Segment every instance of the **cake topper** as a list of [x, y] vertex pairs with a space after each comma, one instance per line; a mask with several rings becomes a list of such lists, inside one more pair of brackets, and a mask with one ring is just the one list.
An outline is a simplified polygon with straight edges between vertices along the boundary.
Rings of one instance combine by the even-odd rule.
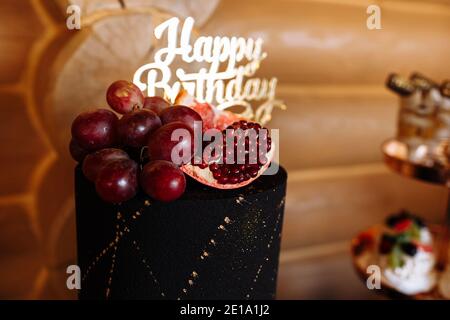
[[[173, 102], [180, 91], [184, 89], [198, 101], [215, 105], [218, 110], [223, 110], [235, 106], [245, 107], [240, 115], [247, 119], [252, 119], [263, 124], [271, 120], [271, 114], [274, 107], [285, 109], [283, 102], [275, 97], [277, 78], [263, 79], [253, 77], [267, 55], [262, 48], [263, 41], [260, 37], [256, 39], [239, 37], [200, 36], [191, 45], [191, 35], [195, 20], [191, 17], [186, 18], [180, 30], [180, 22], [179, 18], [174, 17], [163, 22], [154, 29], [154, 35], [159, 41], [166, 32], [167, 40], [167, 45], [156, 52], [154, 56], [154, 62], [148, 63], [140, 67], [134, 74], [133, 81], [142, 91], [146, 90], [148, 96], [155, 96], [157, 89], [163, 90], [165, 95]], [[187, 64], [196, 62], [206, 66], [193, 73], [186, 72], [183, 68], [171, 69], [172, 64], [177, 57]], [[249, 102], [253, 101], [264, 101], [254, 110]]]

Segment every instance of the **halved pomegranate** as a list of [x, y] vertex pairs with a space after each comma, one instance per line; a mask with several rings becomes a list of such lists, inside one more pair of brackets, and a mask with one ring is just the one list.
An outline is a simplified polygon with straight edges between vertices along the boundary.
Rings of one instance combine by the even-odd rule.
[[[193, 178], [202, 183], [209, 186], [221, 189], [233, 189], [242, 187], [249, 184], [260, 176], [268, 167], [273, 158], [275, 146], [270, 136], [269, 130], [262, 128], [259, 124], [242, 120], [232, 124], [223, 130], [217, 130], [222, 136], [222, 143], [219, 148], [220, 154], [218, 155], [213, 152], [204, 152], [208, 148], [209, 142], [206, 143], [202, 151], [203, 157], [199, 163], [192, 163], [182, 166], [181, 170]], [[211, 153], [211, 157], [206, 156]], [[230, 146], [227, 150], [227, 145]]]

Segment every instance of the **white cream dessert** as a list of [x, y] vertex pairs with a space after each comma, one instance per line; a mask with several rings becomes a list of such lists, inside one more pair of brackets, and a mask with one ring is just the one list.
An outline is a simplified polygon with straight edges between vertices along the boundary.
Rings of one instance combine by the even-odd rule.
[[381, 238], [379, 248], [379, 263], [386, 281], [393, 287], [400, 292], [407, 295], [412, 295], [429, 291], [436, 285], [435, 258], [433, 251], [433, 242], [432, 235], [421, 219], [403, 211], [398, 214], [390, 216], [386, 222], [386, 228]]

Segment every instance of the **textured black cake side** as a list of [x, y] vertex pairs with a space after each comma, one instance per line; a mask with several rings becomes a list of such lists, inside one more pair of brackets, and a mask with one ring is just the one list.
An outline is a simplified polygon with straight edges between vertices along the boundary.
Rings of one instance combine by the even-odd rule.
[[80, 299], [265, 299], [273, 299], [275, 295], [281, 232], [284, 208], [287, 174], [281, 167], [277, 175], [261, 177], [247, 187], [233, 190], [222, 190], [206, 187], [189, 178], [187, 191], [182, 198], [170, 203], [156, 202], [141, 193], [131, 200], [120, 205], [110, 205], [98, 198], [93, 185], [85, 179], [79, 167], [75, 171], [78, 261], [82, 274], [82, 288], [79, 294]]

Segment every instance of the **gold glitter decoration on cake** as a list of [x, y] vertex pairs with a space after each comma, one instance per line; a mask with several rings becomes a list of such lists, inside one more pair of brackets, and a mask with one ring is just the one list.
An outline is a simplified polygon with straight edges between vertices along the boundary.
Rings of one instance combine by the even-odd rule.
[[279, 209], [285, 205], [285, 197], [283, 197], [279, 204], [278, 204], [276, 208]]
[[[116, 262], [116, 255], [120, 241], [124, 238], [125, 235], [129, 235], [132, 228], [129, 222], [135, 223], [142, 214], [142, 209], [136, 211], [130, 218], [128, 222], [120, 211], [117, 212], [117, 223], [115, 227], [116, 230], [114, 239], [97, 255], [87, 269], [86, 274], [82, 277], [85, 281], [89, 273], [112, 248], [111, 263], [108, 274], [107, 285], [105, 289], [107, 299], [111, 297], [111, 289]], [[230, 226], [235, 222], [230, 217], [225, 216], [222, 223], [218, 225], [217, 230], [209, 239], [197, 259], [199, 263], [204, 263], [212, 257], [211, 251], [218, 250], [219, 240], [221, 235], [228, 231], [225, 225]], [[141, 257], [139, 260], [144, 266], [152, 280], [159, 289], [161, 297], [167, 297], [157, 278], [151, 268], [149, 259], [145, 255], [141, 247], [136, 239], [130, 239], [134, 249]], [[176, 299], [179, 300], [188, 296], [189, 292], [195, 288], [196, 281], [199, 277], [199, 273], [193, 270], [186, 279], [185, 285], [180, 288], [181, 295]], [[264, 267], [265, 263], [269, 261], [269, 257], [265, 256], [264, 260], [258, 267], [252, 280], [252, 284], [249, 288], [249, 292], [244, 296], [248, 299], [251, 299], [251, 294], [254, 290], [254, 286], [257, 282]], [[253, 229], [257, 225], [261, 223], [266, 227], [266, 219], [260, 219], [261, 209], [256, 209], [249, 209], [252, 214], [251, 226], [246, 224], [245, 228]], [[235, 200], [238, 205], [251, 204], [242, 195]], [[281, 210], [277, 216], [273, 230], [275, 232], [279, 226], [282, 214]], [[279, 211], [286, 201], [284, 197], [276, 207]], [[271, 248], [274, 238], [272, 234], [267, 244], [267, 248]], [[146, 200], [143, 205], [148, 206], [151, 204]], [[258, 237], [251, 235], [256, 239]]]
[[165, 297], [165, 294], [161, 287], [160, 283], [159, 282], [155, 276], [149, 264], [148, 259], [144, 257], [145, 256], [141, 249], [141, 248], [138, 244], [137, 240], [133, 240], [132, 242], [133, 246], [138, 253], [143, 257], [140, 261], [142, 262], [153, 281], [157, 286], [160, 290], [160, 292], [161, 296]]
[[[269, 261], [269, 257], [267, 256], [266, 256], [263, 261], [258, 268], [255, 275], [253, 279], [253, 283], [256, 284], [260, 275], [261, 271], [262, 271], [265, 264], [265, 263]], [[273, 231], [275, 232], [279, 226], [282, 214], [281, 210], [278, 214]], [[271, 247], [274, 239], [274, 236], [272, 235], [267, 245], [267, 249]], [[276, 207], [280, 208], [283, 204], [284, 205], [285, 198], [283, 198], [280, 202], [280, 204]], [[247, 299], [250, 299], [251, 295], [250, 293], [247, 293], [246, 296]], [[252, 287], [248, 290], [252, 292], [254, 289], [253, 285]], [[279, 233], [279, 236], [281, 236], [281, 233]], [[271, 281], [274, 281], [273, 277]]]
[[109, 272], [109, 276], [105, 295], [106, 295], [106, 299], [108, 299], [110, 294], [113, 274], [114, 273], [116, 256], [117, 248], [117, 246], [114, 246], [114, 251], [112, 255], [112, 259], [110, 268]]
[[[202, 252], [200, 256], [200, 258], [199, 262], [204, 262], [210, 259], [210, 251], [206, 251], [210, 248], [209, 250], [216, 248], [217, 242], [213, 239], [217, 239], [218, 236], [216, 232], [208, 242]], [[192, 271], [190, 275], [187, 279], [187, 282], [191, 288], [195, 285], [195, 279], [199, 277], [198, 273], [196, 271]], [[225, 224], [229, 225], [233, 223], [233, 222], [227, 215], [224, 219]], [[227, 231], [224, 226], [220, 224], [217, 229], [221, 231], [225, 232]], [[188, 290], [185, 288], [183, 288], [182, 291], [184, 295], [188, 295]], [[182, 300], [179, 296], [177, 300]]]
[[[249, 294], [254, 291], [254, 284], [256, 284], [265, 265], [270, 259], [267, 255], [259, 266], [252, 281], [253, 285], [248, 289], [251, 292], [246, 294], [246, 298], [250, 300], [251, 294]], [[285, 202], [285, 197], [283, 197], [279, 204], [275, 207], [279, 210], [275, 223], [273, 230], [275, 233], [279, 227], [280, 221], [282, 216], [282, 212], [280, 209], [284, 206]], [[194, 270], [188, 278], [187, 282], [191, 288], [195, 285], [195, 279], [200, 275]], [[205, 249], [200, 256], [200, 262], [205, 262], [208, 260], [205, 258], [209, 257], [209, 254]], [[236, 199], [236, 203], [240, 205], [244, 202], [250, 205], [250, 202], [246, 200], [241, 196]], [[272, 234], [266, 247], [269, 248], [271, 247], [275, 238]], [[213, 239], [217, 236], [215, 234], [212, 239], [210, 239], [208, 244], [211, 245], [216, 246], [217, 242]], [[233, 222], [227, 215], [224, 219], [225, 224], [232, 224]], [[223, 224], [218, 225], [219, 230], [227, 232], [227, 230]], [[186, 296], [190, 291], [183, 287], [182, 292]], [[252, 210], [255, 214], [259, 214], [263, 211], [259, 209], [260, 210]], [[258, 224], [258, 215], [255, 215], [254, 222]], [[262, 220], [264, 227], [266, 227], [266, 221]], [[181, 301], [181, 296], [176, 299]], [[272, 282], [276, 279], [271, 278]], [[279, 237], [282, 235], [279, 233]]]
[[243, 195], [239, 195], [237, 199], [236, 198], [236, 203], [242, 206], [244, 203], [249, 204], [251, 203], [245, 199]]
[[[105, 248], [101, 249], [99, 254], [94, 258], [87, 268], [85, 272], [82, 277], [82, 282], [86, 281], [86, 280], [90, 273], [97, 265], [100, 261], [112, 248], [113, 250], [111, 258], [111, 263], [108, 274], [107, 286], [105, 290], [105, 295], [107, 299], [110, 297], [112, 280], [115, 267], [115, 260], [118, 247], [119, 244], [125, 234], [129, 234], [130, 228], [125, 218], [119, 210], [116, 215], [116, 219], [115, 232], [114, 238]], [[132, 220], [136, 220], [141, 214], [139, 210], [131, 216]]]

